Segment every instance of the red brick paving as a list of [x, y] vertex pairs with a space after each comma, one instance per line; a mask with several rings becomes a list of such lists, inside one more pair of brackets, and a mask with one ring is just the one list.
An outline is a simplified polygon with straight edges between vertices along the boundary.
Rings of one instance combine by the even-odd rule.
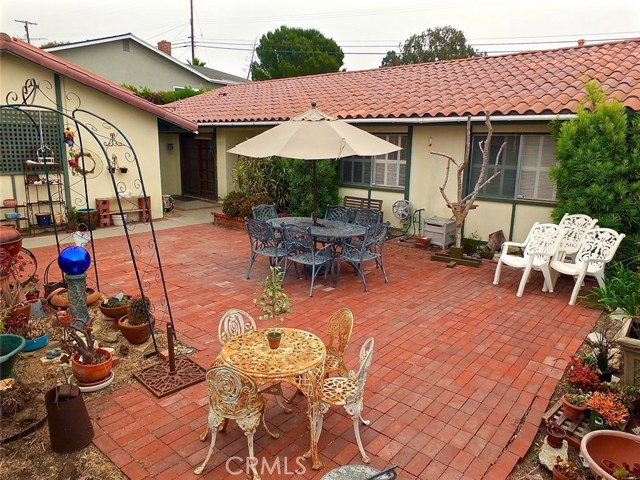
[[[505, 479], [527, 451], [569, 358], [578, 348], [598, 317], [597, 311], [567, 305], [572, 281], [562, 278], [555, 293], [541, 293], [541, 277], [534, 276], [520, 299], [515, 296], [520, 273], [506, 268], [499, 287], [491, 285], [495, 266], [487, 262], [477, 269], [458, 266], [452, 269], [430, 260], [428, 253], [389, 242], [385, 252], [390, 284], [384, 284], [382, 274], [371, 266], [367, 268], [368, 293], [364, 292], [359, 279], [344, 269], [336, 289], [321, 286], [308, 298], [308, 281], [289, 275], [284, 284], [293, 308], [287, 326], [306, 329], [324, 337], [326, 322], [331, 312], [344, 305], [352, 310], [355, 318], [354, 334], [347, 352], [348, 366], [357, 368], [357, 351], [368, 336], [376, 337], [374, 360], [366, 390], [364, 416], [373, 422], [360, 428], [365, 447], [377, 468], [398, 463], [401, 479]], [[205, 368], [218, 351], [217, 326], [220, 316], [232, 306], [256, 313], [252, 303], [260, 279], [267, 275], [267, 263], [258, 258], [250, 280], [245, 280], [248, 256], [248, 241], [245, 234], [206, 224], [157, 232], [175, 325], [181, 341], [201, 351], [191, 356]], [[97, 429], [94, 442], [130, 479], [196, 478], [191, 470], [203, 460], [208, 444], [198, 440], [207, 416], [205, 384], [200, 384], [158, 401], [137, 382], [88, 404]], [[280, 439], [272, 441], [260, 427], [255, 438], [257, 458], [273, 467], [274, 458], [280, 458], [280, 471], [270, 474], [264, 469], [263, 479], [319, 478], [333, 466], [361, 462], [350, 420], [342, 409], [332, 408], [326, 415], [319, 449], [326, 468], [316, 473], [305, 460], [300, 468], [295, 459], [308, 448], [304, 397], [296, 397], [293, 414], [287, 415], [271, 402], [266, 417], [273, 430], [283, 433]], [[102, 291], [108, 295], [133, 287], [135, 281], [122, 237], [95, 241]], [[243, 474], [228, 474], [227, 463], [232, 472], [246, 468], [246, 439], [234, 424], [217, 439], [217, 448], [202, 479], [241, 479]], [[53, 254], [52, 247], [33, 249], [39, 259]]]

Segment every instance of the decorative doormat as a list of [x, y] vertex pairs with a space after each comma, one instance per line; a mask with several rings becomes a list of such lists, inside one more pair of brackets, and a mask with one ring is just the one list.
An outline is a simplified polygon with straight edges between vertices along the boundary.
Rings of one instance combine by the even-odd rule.
[[180, 390], [198, 383], [204, 380], [206, 371], [189, 358], [180, 356], [176, 357], [176, 373], [170, 374], [168, 361], [154, 365], [134, 374], [134, 377], [139, 381], [158, 398], [172, 394]]

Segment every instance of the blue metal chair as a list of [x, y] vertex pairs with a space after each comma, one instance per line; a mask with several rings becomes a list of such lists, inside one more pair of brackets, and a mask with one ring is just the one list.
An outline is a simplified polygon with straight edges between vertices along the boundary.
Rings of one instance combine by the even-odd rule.
[[275, 203], [273, 204], [262, 204], [255, 206], [251, 206], [254, 220], [261, 220], [265, 221], [270, 219], [277, 218], [277, 208]]
[[328, 220], [340, 221], [345, 223], [349, 223], [351, 216], [351, 208], [340, 205], [327, 205], [325, 213], [325, 219]]
[[315, 278], [324, 265], [324, 283], [325, 285], [328, 272], [333, 269], [333, 259], [332, 244], [328, 244], [322, 248], [316, 248], [314, 239], [309, 228], [304, 229], [293, 225], [282, 224], [280, 230], [283, 236], [286, 250], [291, 255], [285, 255], [285, 264], [283, 278], [283, 284], [290, 262], [294, 262], [297, 277], [299, 278], [297, 267], [298, 263], [311, 268], [311, 284], [309, 296], [313, 296], [313, 289]]
[[383, 257], [383, 249], [386, 238], [388, 228], [391, 223], [387, 222], [369, 226], [362, 242], [352, 240], [352, 241], [342, 243], [342, 249], [339, 255], [338, 268], [337, 276], [339, 277], [341, 263], [345, 261], [352, 265], [356, 271], [356, 273], [360, 273], [365, 292], [368, 291], [364, 275], [364, 263], [368, 261], [375, 261], [376, 268], [380, 268], [384, 276], [385, 283], [389, 282], [384, 268]]
[[287, 256], [287, 251], [282, 241], [276, 238], [273, 228], [270, 224], [264, 221], [251, 219], [245, 217], [246, 228], [250, 239], [251, 253], [250, 263], [246, 278], [249, 279], [251, 269], [256, 258], [259, 255], [268, 257], [272, 266], [278, 265], [281, 260]]
[[356, 209], [354, 218], [353, 223], [358, 225], [365, 226], [369, 226], [375, 224], [380, 223], [381, 212], [379, 211], [367, 208], [363, 208], [359, 209]]

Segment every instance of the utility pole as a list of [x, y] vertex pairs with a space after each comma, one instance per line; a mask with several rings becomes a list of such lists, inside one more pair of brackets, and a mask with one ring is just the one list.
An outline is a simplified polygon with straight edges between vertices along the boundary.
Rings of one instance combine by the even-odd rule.
[[192, 65], [194, 64], [195, 60], [195, 54], [194, 33], [194, 25], [193, 4], [193, 0], [190, 0], [190, 20], [191, 34], [190, 38], [191, 40], [191, 49]]
[[26, 34], [27, 43], [31, 44], [30, 40], [29, 25], [37, 25], [37, 23], [24, 20], [13, 20], [18, 23], [23, 23], [25, 28]]
[[249, 68], [249, 70], [247, 74], [247, 80], [251, 79], [250, 78], [253, 63], [255, 54], [257, 41], [257, 36], [254, 40], [254, 44], [253, 46], [251, 58]]

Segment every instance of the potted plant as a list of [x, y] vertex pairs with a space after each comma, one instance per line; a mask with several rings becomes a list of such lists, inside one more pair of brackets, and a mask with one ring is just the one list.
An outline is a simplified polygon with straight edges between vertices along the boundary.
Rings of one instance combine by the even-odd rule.
[[599, 388], [601, 383], [594, 366], [586, 363], [586, 358], [575, 357], [570, 360], [568, 375], [568, 381], [573, 388], [587, 392], [592, 392]]
[[37, 286], [38, 285], [31, 285], [26, 288], [25, 293], [25, 297], [27, 301], [37, 300], [39, 298], [40, 292]]
[[9, 310], [8, 314], [15, 311], [18, 314], [29, 315], [30, 308], [30, 304], [25, 301], [25, 288], [21, 282], [20, 275], [24, 267], [24, 261], [20, 254], [15, 255], [11, 255], [9, 251], [0, 247], [0, 305], [5, 309]]
[[103, 302], [99, 305], [100, 310], [105, 317], [117, 320], [127, 314], [131, 296], [120, 293], [119, 292], [118, 294], [107, 299], [103, 297]]
[[[65, 309], [69, 307], [69, 303], [68, 290], [65, 288], [58, 288], [51, 293], [47, 298], [47, 300], [51, 306]], [[87, 287], [86, 290], [86, 298], [87, 306], [97, 301], [101, 297], [101, 293], [91, 288]]]
[[552, 471], [554, 480], [573, 480], [577, 478], [577, 469], [569, 459], [566, 463], [562, 463], [562, 459], [559, 455], [556, 458], [556, 463], [554, 466]]
[[599, 322], [594, 332], [589, 337], [589, 342], [593, 350], [593, 354], [595, 358], [597, 367], [597, 374], [601, 382], [610, 382], [612, 377], [613, 372], [609, 365], [609, 361], [613, 358], [613, 350], [611, 341], [609, 340], [613, 335], [613, 330], [616, 326], [612, 318], [606, 314]]
[[561, 448], [564, 440], [566, 436], [566, 432], [563, 428], [556, 424], [556, 419], [550, 418], [547, 423], [547, 436], [546, 440], [549, 446], [553, 448]]
[[590, 426], [591, 430], [595, 430], [608, 428], [617, 429], [623, 428], [629, 417], [629, 411], [615, 393], [595, 392], [589, 401], [587, 407], [591, 409]]
[[563, 395], [561, 399], [563, 406], [563, 412], [566, 418], [570, 420], [578, 420], [581, 414], [587, 410], [591, 396], [589, 393], [585, 393], [581, 391], [576, 391], [574, 392], [569, 392]]
[[278, 349], [282, 336], [282, 332], [277, 330], [278, 324], [278, 320], [283, 323], [285, 314], [290, 313], [290, 308], [288, 296], [282, 289], [282, 282], [283, 274], [278, 267], [271, 267], [270, 273], [262, 284], [263, 289], [258, 298], [253, 300], [255, 304], [263, 314], [257, 318], [260, 320], [272, 320], [272, 328], [267, 332], [267, 337], [271, 349]]
[[48, 340], [47, 323], [45, 317], [30, 317], [20, 313], [10, 312], [3, 321], [3, 326], [6, 333], [22, 336], [26, 342], [23, 351], [28, 352], [42, 348], [48, 344]]
[[95, 384], [107, 379], [111, 373], [112, 363], [112, 356], [109, 351], [95, 347], [95, 340], [93, 336], [93, 330], [86, 321], [77, 318], [72, 320], [72, 324], [65, 327], [65, 337], [63, 344], [65, 350], [71, 354], [71, 363], [73, 375], [80, 384]]
[[151, 335], [151, 329], [155, 324], [155, 320], [151, 313], [151, 303], [148, 297], [136, 296], [132, 296], [129, 302], [127, 310], [128, 314], [119, 319], [117, 324], [123, 336], [132, 344], [141, 344], [147, 341]]
[[611, 474], [615, 479], [620, 480], [636, 480], [640, 478], [640, 464], [635, 462], [633, 466], [631, 466], [625, 462], [621, 465], [616, 465]]

